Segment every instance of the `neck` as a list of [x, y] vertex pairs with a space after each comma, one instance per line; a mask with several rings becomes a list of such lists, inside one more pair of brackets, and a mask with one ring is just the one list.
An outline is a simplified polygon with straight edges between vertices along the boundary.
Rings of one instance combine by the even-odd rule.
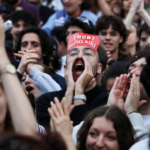
[[129, 47], [127, 48], [130, 53], [132, 56], [135, 55], [136, 51], [136, 46], [135, 45], [131, 47]]
[[85, 88], [84, 92], [87, 92], [94, 88], [96, 85], [96, 81], [94, 81], [91, 85]]
[[150, 115], [150, 103], [146, 104], [148, 103], [144, 104], [138, 109], [138, 112], [142, 115]]
[[69, 14], [69, 13], [67, 14], [71, 17], [76, 17], [81, 13], [81, 9], [79, 7], [79, 9], [75, 11], [76, 12]]
[[1, 125], [0, 123], [0, 134], [1, 136], [4, 132], [4, 128], [5, 124], [4, 121]]
[[112, 60], [117, 61], [119, 57], [118, 54], [119, 56], [118, 52], [119, 50], [118, 49], [116, 50], [111, 53], [112, 59]]
[[21, 2], [21, 0], [17, 0], [19, 1], [15, 4], [14, 5], [10, 5], [7, 3], [9, 7], [14, 7], [18, 6]]

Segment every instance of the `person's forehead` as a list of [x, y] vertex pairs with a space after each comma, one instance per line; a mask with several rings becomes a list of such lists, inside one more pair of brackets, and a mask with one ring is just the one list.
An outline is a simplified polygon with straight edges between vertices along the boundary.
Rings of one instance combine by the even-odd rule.
[[146, 64], [146, 60], [144, 56], [143, 58], [141, 58], [136, 61], [130, 65], [130, 67], [135, 66], [136, 67], [137, 66], [141, 66]]
[[19, 20], [13, 24], [25, 24], [25, 21], [20, 19], [21, 20]]
[[143, 31], [141, 34], [141, 37], [149, 37], [150, 36], [147, 32]]
[[39, 36], [35, 33], [28, 33], [24, 34], [22, 38], [22, 42], [28, 40], [26, 41], [31, 41], [40, 42]]
[[72, 33], [72, 31], [79, 32], [83, 32], [83, 31], [80, 27], [72, 25], [73, 26], [69, 26], [67, 30], [67, 31], [71, 31]]
[[98, 32], [106, 31], [104, 32], [116, 32], [120, 33], [118, 31], [113, 29], [111, 24], [107, 29], [104, 29]]
[[84, 49], [88, 49], [94, 51], [92, 49], [87, 46], [77, 46], [72, 49], [75, 50], [75, 49], [81, 51], [86, 50]]

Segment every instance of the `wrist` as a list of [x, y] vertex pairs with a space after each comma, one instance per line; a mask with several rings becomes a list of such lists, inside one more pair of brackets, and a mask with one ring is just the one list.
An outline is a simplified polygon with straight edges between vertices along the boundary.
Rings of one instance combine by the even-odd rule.
[[75, 91], [75, 95], [80, 95], [84, 94], [84, 90], [81, 88], [76, 88]]
[[134, 112], [137, 112], [137, 109], [135, 109], [131, 108], [130, 110], [130, 108], [125, 111], [127, 112], [125, 113], [130, 114]]

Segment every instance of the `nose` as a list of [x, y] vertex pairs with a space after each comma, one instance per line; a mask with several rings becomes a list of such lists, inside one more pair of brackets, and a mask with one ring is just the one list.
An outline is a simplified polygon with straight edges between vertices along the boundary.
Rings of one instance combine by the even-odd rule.
[[129, 72], [131, 76], [134, 74], [138, 77], [140, 76], [140, 71], [138, 67], [137, 67], [133, 69]]
[[27, 48], [29, 50], [33, 49], [32, 48], [32, 47], [31, 43], [28, 43]]
[[105, 144], [103, 143], [105, 142], [104, 139], [105, 141], [104, 136], [100, 135], [97, 139], [97, 140], [95, 144], [96, 147], [99, 148], [103, 148]]
[[25, 84], [28, 85], [30, 83], [30, 79], [28, 75], [27, 75], [25, 80]]
[[25, 28], [23, 26], [20, 26], [19, 30], [20, 32]]
[[107, 34], [106, 37], [107, 40], [111, 39], [110, 38], [110, 34]]

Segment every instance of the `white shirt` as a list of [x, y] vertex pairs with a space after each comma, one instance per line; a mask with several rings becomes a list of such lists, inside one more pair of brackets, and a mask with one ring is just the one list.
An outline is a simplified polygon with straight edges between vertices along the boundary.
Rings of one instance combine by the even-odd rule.
[[[52, 0], [52, 1], [48, 6], [49, 8], [53, 8], [55, 11], [59, 11], [63, 9], [64, 7], [61, 1], [62, 0]], [[42, 3], [43, 6], [47, 6], [47, 0]]]
[[149, 146], [149, 141], [150, 139], [148, 138], [145, 139], [134, 144], [129, 150], [149, 150], [150, 149]]
[[57, 74], [63, 77], [64, 77], [64, 66], [66, 63], [66, 58], [67, 56], [66, 55], [61, 57], [61, 62], [62, 64], [61, 69], [56, 72]]
[[150, 128], [150, 115], [142, 115], [143, 120], [146, 128]]

